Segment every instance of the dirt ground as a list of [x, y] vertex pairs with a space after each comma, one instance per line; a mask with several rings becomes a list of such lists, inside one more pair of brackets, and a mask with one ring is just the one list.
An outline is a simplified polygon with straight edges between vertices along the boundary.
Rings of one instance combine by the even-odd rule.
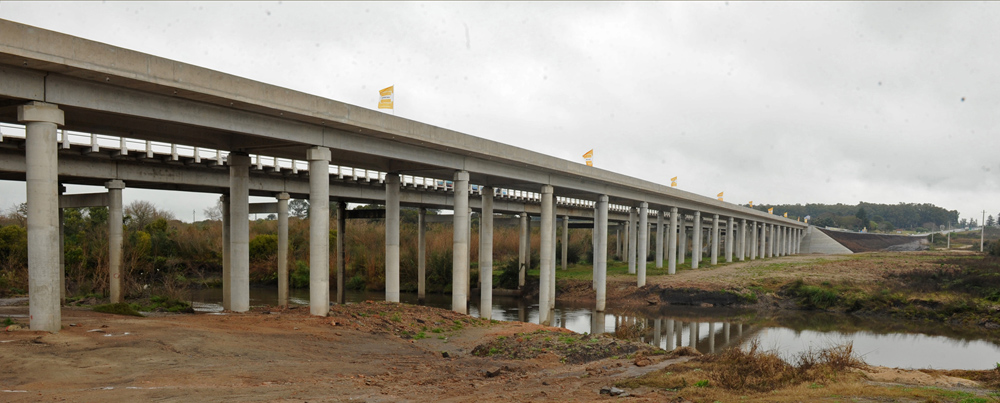
[[[63, 330], [56, 334], [23, 330], [0, 332], [0, 401], [368, 401], [587, 401], [617, 399], [601, 393], [601, 389], [687, 359], [652, 352], [647, 344], [625, 342], [606, 336], [578, 336], [561, 329], [516, 322], [491, 322], [436, 308], [378, 302], [334, 306], [329, 317], [311, 317], [306, 307], [289, 309], [259, 308], [247, 313], [203, 314], [158, 314], [143, 318], [96, 313], [84, 307], [63, 308]], [[862, 281], [882, 275], [850, 256], [793, 256], [761, 261], [736, 263], [698, 270], [684, 270], [673, 276], [650, 276], [650, 287], [698, 288], [707, 291], [742, 290], [763, 278], [816, 276], [823, 279]], [[945, 387], [962, 381], [910, 371], [874, 368], [868, 376], [874, 385], [882, 383]], [[620, 276], [609, 279], [609, 305], [621, 305], [638, 295], [631, 278]], [[641, 388], [628, 390], [629, 401], [676, 401], [678, 392]], [[25, 324], [28, 306], [0, 304], [0, 317], [12, 317]], [[561, 293], [560, 300], [587, 300], [586, 281]], [[912, 269], [886, 266], [878, 271]], [[576, 346], [587, 346], [592, 349], [580, 354]]]
[[[484, 340], [541, 330], [542, 326], [515, 322], [492, 323], [439, 309], [396, 304], [381, 303], [334, 307], [330, 318], [308, 316], [308, 308], [270, 311], [257, 310], [242, 314], [175, 314], [141, 318], [96, 313], [84, 308], [63, 309], [63, 330], [56, 334], [28, 331], [0, 332], [0, 401], [372, 401], [486, 401], [595, 400], [609, 397], [599, 392], [626, 373], [635, 376], [645, 371], [625, 358], [610, 358], [579, 364], [563, 364], [556, 354], [544, 351], [534, 359], [519, 360], [474, 356], [470, 352]], [[0, 307], [1, 316], [27, 314], [26, 306]], [[649, 390], [635, 401], [655, 401], [664, 397]], [[385, 315], [371, 314], [373, 310], [385, 311]], [[424, 338], [413, 338], [422, 331]]]

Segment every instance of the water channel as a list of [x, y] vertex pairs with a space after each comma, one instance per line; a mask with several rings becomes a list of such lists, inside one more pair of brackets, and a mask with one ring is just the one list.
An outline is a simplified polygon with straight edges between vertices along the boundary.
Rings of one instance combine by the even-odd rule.
[[[756, 338], [762, 348], [779, 351], [787, 360], [805, 351], [853, 342], [853, 348], [868, 364], [911, 369], [925, 368], [940, 369], [993, 369], [1000, 360], [1000, 345], [980, 338], [964, 336], [943, 325], [923, 324], [915, 328], [912, 322], [861, 319], [846, 315], [804, 312], [796, 316], [772, 320], [761, 320], [752, 312], [725, 308], [663, 307], [653, 314], [610, 311], [597, 316], [591, 307], [559, 303], [554, 312], [554, 325], [579, 333], [613, 332], [623, 323], [644, 325], [643, 341], [669, 350], [679, 346], [691, 346], [703, 353], [719, 352], [727, 347], [745, 344]], [[492, 318], [499, 320], [538, 323], [538, 305], [519, 298], [493, 296]], [[222, 290], [215, 288], [189, 291], [194, 308], [198, 312], [221, 312]], [[250, 289], [251, 306], [277, 305], [277, 291], [275, 287], [255, 288]], [[348, 304], [367, 300], [384, 301], [384, 293], [349, 291], [346, 296]], [[428, 294], [424, 305], [447, 309], [451, 308], [450, 295]], [[292, 289], [289, 302], [294, 305], [308, 305], [308, 289]], [[401, 293], [401, 303], [417, 304], [416, 293]], [[478, 317], [480, 310], [477, 297], [470, 305], [469, 314]]]

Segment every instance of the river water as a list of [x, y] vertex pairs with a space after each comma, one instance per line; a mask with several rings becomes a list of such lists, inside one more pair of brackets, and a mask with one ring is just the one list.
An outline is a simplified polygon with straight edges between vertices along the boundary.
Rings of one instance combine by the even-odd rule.
[[[668, 350], [678, 346], [691, 346], [703, 353], [718, 352], [729, 346], [744, 345], [755, 338], [763, 349], [776, 350], [788, 360], [805, 351], [853, 342], [853, 349], [867, 364], [912, 369], [924, 368], [941, 369], [993, 369], [1000, 361], [1000, 345], [974, 336], [965, 336], [944, 325], [925, 324], [914, 328], [914, 322], [860, 319], [847, 315], [820, 313], [802, 313], [796, 317], [759, 321], [752, 312], [721, 308], [665, 307], [653, 313], [608, 312], [597, 315], [591, 307], [558, 303], [554, 313], [554, 325], [580, 333], [612, 333], [622, 324], [636, 324], [645, 327], [643, 341]], [[519, 298], [493, 296], [492, 317], [498, 320], [538, 323], [538, 305]], [[221, 312], [222, 290], [215, 288], [189, 291], [194, 308], [198, 312]], [[275, 287], [259, 288], [251, 288], [251, 306], [277, 305], [277, 291]], [[384, 293], [349, 291], [346, 297], [349, 304], [369, 300], [384, 301]], [[424, 305], [447, 309], [452, 308], [450, 295], [428, 294]], [[308, 305], [308, 289], [292, 289], [289, 302], [294, 305]], [[401, 303], [417, 304], [416, 293], [401, 293]], [[480, 310], [477, 297], [469, 306], [470, 315], [479, 317]]]

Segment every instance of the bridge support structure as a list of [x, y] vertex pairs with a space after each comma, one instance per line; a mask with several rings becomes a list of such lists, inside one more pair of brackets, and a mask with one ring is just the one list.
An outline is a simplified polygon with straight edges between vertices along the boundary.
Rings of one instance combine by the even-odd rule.
[[309, 238], [310, 256], [310, 314], [318, 316], [327, 316], [329, 312], [330, 295], [329, 264], [329, 165], [331, 158], [330, 148], [314, 146], [307, 150], [307, 158], [309, 165], [309, 199], [310, 203], [309, 218], [310, 234]]

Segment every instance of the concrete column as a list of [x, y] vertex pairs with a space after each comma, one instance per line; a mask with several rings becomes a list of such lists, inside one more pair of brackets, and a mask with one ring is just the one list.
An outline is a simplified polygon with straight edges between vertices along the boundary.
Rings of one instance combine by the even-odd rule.
[[711, 265], [715, 266], [718, 262], [718, 257], [719, 253], [720, 243], [719, 214], [713, 214], [713, 219], [711, 239], [711, 253], [710, 257]]
[[675, 206], [671, 208], [669, 226], [666, 230], [668, 237], [667, 243], [668, 243], [667, 253], [668, 265], [668, 274], [676, 274], [677, 256], [677, 234], [678, 214], [678, 210]]
[[635, 274], [637, 265], [636, 255], [637, 239], [637, 215], [635, 207], [630, 207], [629, 210], [628, 237], [628, 274]]
[[231, 152], [228, 157], [228, 163], [230, 170], [230, 219], [231, 231], [230, 235], [231, 253], [230, 263], [231, 295], [231, 310], [235, 312], [246, 312], [250, 309], [249, 282], [249, 172], [251, 160], [248, 154], [240, 152]]
[[664, 243], [664, 235], [665, 231], [664, 224], [664, 218], [665, 212], [662, 210], [658, 210], [657, 216], [655, 248], [655, 267], [659, 269], [663, 267]]
[[399, 274], [400, 266], [400, 208], [399, 204], [400, 194], [400, 178], [398, 174], [387, 173], [384, 179], [386, 194], [385, 243], [386, 253], [385, 285], [387, 302], [399, 302], [400, 284]]
[[569, 216], [567, 215], [563, 217], [562, 230], [561, 261], [561, 270], [567, 270], [568, 266], [568, 247], [569, 239], [568, 235], [569, 231]]
[[749, 236], [750, 234], [751, 239], [749, 247], [750, 261], [756, 260], [758, 248], [758, 236], [757, 221], [752, 221], [749, 229], [750, 231]]
[[730, 342], [730, 335], [731, 331], [730, 327], [730, 323], [726, 322], [723, 325], [724, 343], [724, 347], [728, 346]]
[[539, 306], [539, 323], [545, 325], [550, 325], [552, 320], [551, 313], [551, 309], [549, 304], [551, 288], [550, 283], [552, 279], [548, 271], [554, 266], [553, 259], [554, 245], [552, 244], [553, 240], [551, 236], [554, 226], [552, 211], [553, 207], [553, 194], [554, 188], [550, 185], [543, 185], [541, 191], [541, 211], [540, 248], [540, 283]]
[[115, 304], [123, 301], [122, 285], [123, 228], [123, 213], [122, 190], [125, 186], [124, 182], [120, 180], [112, 180], [105, 183], [105, 187], [108, 189], [109, 197], [108, 223], [109, 233], [109, 266], [110, 288], [110, 302]]
[[550, 281], [549, 285], [550, 289], [549, 298], [549, 305], [550, 309], [554, 309], [555, 305], [556, 277], [555, 263], [556, 261], [556, 225], [557, 221], [556, 206], [556, 198], [554, 193], [551, 202], [551, 217], [553, 225], [550, 234], [552, 249], [552, 257], [550, 271]]
[[519, 263], [519, 274], [518, 287], [520, 288], [525, 285], [527, 267], [530, 263], [530, 258], [529, 251], [530, 243], [529, 218], [527, 213], [522, 212], [520, 215]]
[[346, 233], [347, 203], [340, 200], [337, 204], [337, 225], [336, 256], [336, 275], [335, 273], [337, 288], [336, 303], [342, 305], [346, 304], [345, 275], [346, 253]]
[[646, 284], [646, 273], [648, 252], [647, 251], [649, 235], [648, 232], [649, 228], [648, 223], [648, 202], [641, 202], [639, 212], [638, 236], [637, 265], [637, 284], [640, 288]]
[[784, 226], [776, 226], [776, 237], [777, 241], [775, 246], [776, 248], [776, 255], [779, 257], [784, 255], [785, 237], [784, 230]]
[[[288, 307], [289, 280], [288, 265], [288, 202], [290, 197], [288, 193], [281, 192], [276, 195], [277, 203], [278, 237], [277, 259], [278, 287], [278, 305], [284, 307]], [[342, 234], [338, 232], [338, 240]]]
[[472, 248], [471, 241], [472, 229], [471, 225], [473, 213], [471, 206], [467, 211], [467, 215], [469, 224], [470, 225], [466, 227], [467, 231], [467, 239], [470, 241], [466, 244], [468, 245], [466, 253], [467, 253], [469, 263], [466, 267], [467, 273], [467, 287], [466, 291], [467, 301], [467, 307], [471, 301], [471, 260]]
[[746, 238], [747, 224], [746, 219], [740, 219], [739, 238], [737, 243], [738, 249], [738, 261], [744, 261], [746, 257], [746, 246], [747, 236]]
[[[598, 246], [594, 253], [595, 278], [596, 300], [596, 310], [601, 313], [601, 318], [606, 307], [607, 260], [608, 224], [608, 203], [609, 199], [607, 195], [600, 195], [597, 204], [597, 209], [598, 215], [595, 217], [599, 235], [597, 240]], [[603, 324], [601, 328], [603, 331]]]
[[315, 146], [307, 149], [307, 159], [309, 163], [310, 207], [309, 216], [310, 238], [310, 314], [318, 316], [326, 316], [329, 312], [330, 293], [329, 274], [329, 178], [329, 163], [331, 159], [331, 153], [329, 148]]
[[759, 237], [760, 242], [759, 247], [759, 255], [761, 259], [766, 258], [767, 242], [766, 240], [767, 236], [766, 232], [767, 224], [761, 222], [760, 227], [760, 233]]
[[766, 249], [767, 253], [767, 257], [770, 258], [775, 256], [776, 234], [775, 226], [772, 224], [768, 224], [768, 245]]
[[682, 213], [678, 217], [678, 245], [677, 264], [684, 264], [687, 251], [687, 239], [686, 218]]
[[231, 289], [232, 283], [230, 278], [231, 274], [231, 216], [230, 199], [229, 195], [224, 195], [220, 197], [221, 205], [221, 215], [223, 249], [222, 253], [223, 261], [223, 310], [231, 310], [232, 306], [231, 301]]
[[725, 259], [728, 264], [733, 261], [734, 228], [734, 218], [730, 216], [727, 221], [726, 235], [725, 242]]
[[702, 229], [701, 212], [699, 211], [695, 211], [694, 215], [692, 239], [692, 246], [691, 269], [698, 269], [702, 256], [702, 245], [701, 245], [703, 233]]
[[426, 207], [420, 207], [418, 211], [418, 292], [418, 302], [422, 304], [425, 300], [426, 288]]
[[26, 137], [25, 152], [26, 157], [27, 233], [29, 284], [29, 325], [32, 330], [58, 332], [61, 326], [59, 255], [51, 252], [59, 250], [59, 207], [57, 138], [56, 134], [57, 126], [64, 124], [64, 114], [56, 105], [39, 102], [32, 102], [17, 108], [18, 121], [25, 124]]
[[492, 319], [493, 259], [493, 218], [494, 191], [492, 187], [487, 186], [482, 188], [482, 214], [480, 228], [481, 248], [479, 252], [480, 256], [480, 279], [481, 286], [480, 317], [484, 319]]
[[615, 240], [616, 246], [616, 256], [620, 261], [622, 254], [622, 243], [621, 239], [622, 233], [620, 224], [616, 226], [616, 242]]
[[469, 235], [470, 219], [468, 214], [469, 206], [469, 173], [465, 171], [457, 171], [454, 175], [454, 190], [453, 241], [453, 273], [452, 296], [452, 310], [459, 313], [467, 314], [468, 300], [469, 276], [468, 272], [470, 259], [469, 252], [470, 239]]

